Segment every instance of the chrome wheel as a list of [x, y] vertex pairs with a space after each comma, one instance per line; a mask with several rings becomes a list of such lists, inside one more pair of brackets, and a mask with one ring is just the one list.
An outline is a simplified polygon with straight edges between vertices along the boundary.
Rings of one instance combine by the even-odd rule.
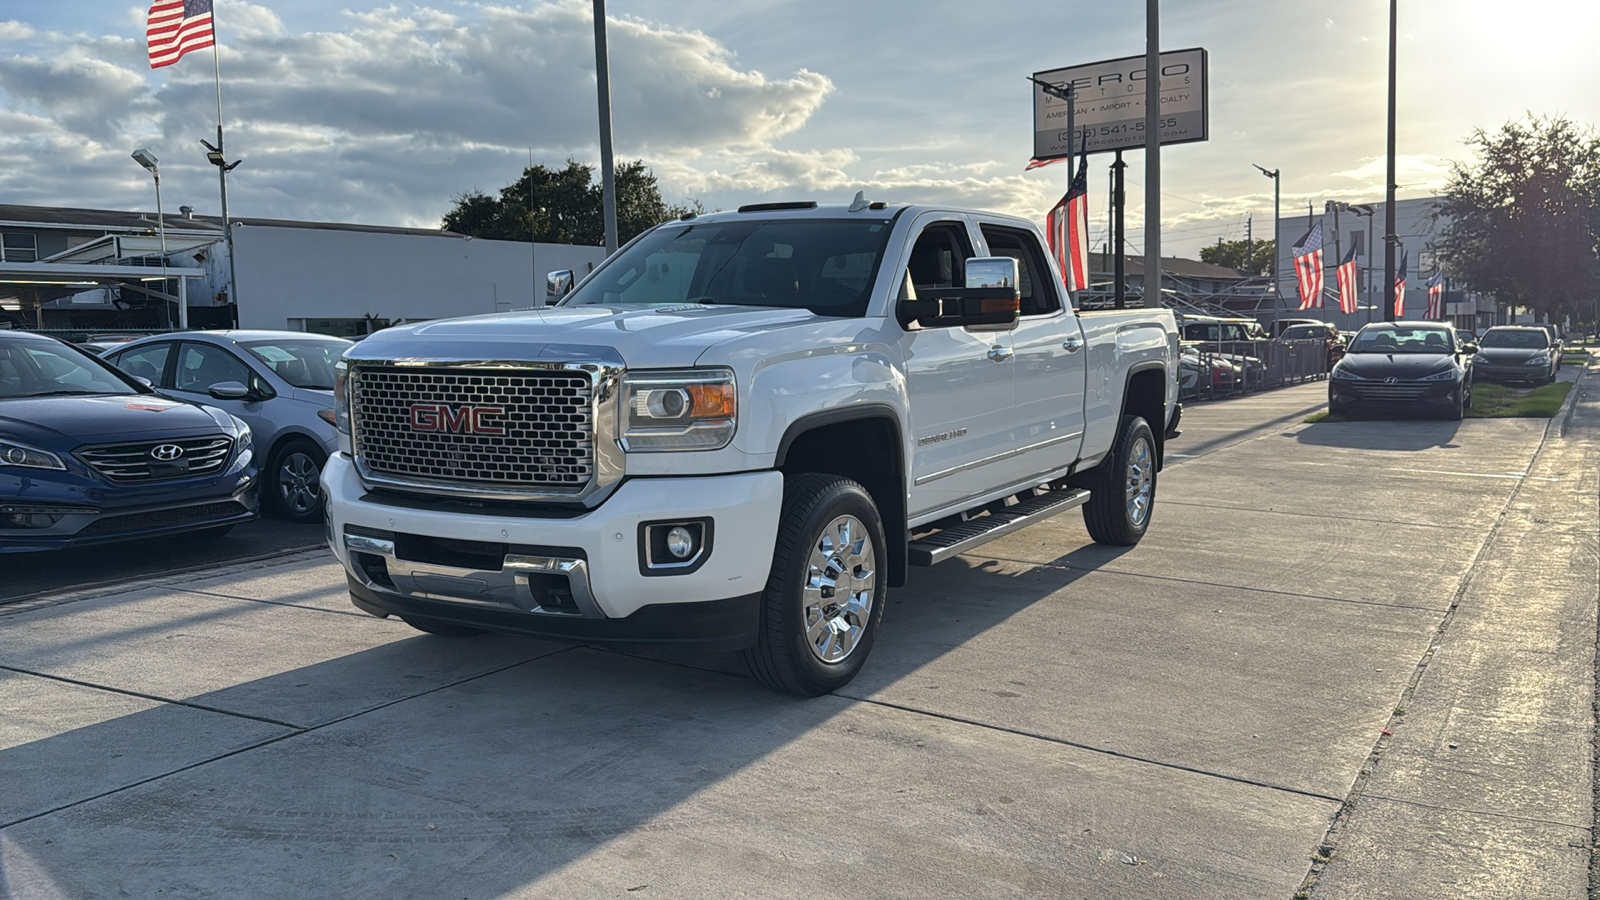
[[1152, 446], [1146, 438], [1140, 436], [1130, 449], [1125, 474], [1125, 495], [1129, 522], [1137, 528], [1143, 527], [1149, 514], [1154, 487], [1154, 470]]
[[319, 500], [320, 463], [305, 451], [293, 450], [281, 456], [276, 474], [276, 484], [277, 498], [282, 509], [291, 516], [300, 517], [309, 516], [316, 510]]
[[803, 618], [807, 644], [818, 661], [831, 664], [842, 662], [856, 649], [871, 617], [875, 596], [876, 577], [875, 550], [868, 528], [855, 516], [845, 515], [835, 518], [825, 527], [809, 555], [802, 594]]

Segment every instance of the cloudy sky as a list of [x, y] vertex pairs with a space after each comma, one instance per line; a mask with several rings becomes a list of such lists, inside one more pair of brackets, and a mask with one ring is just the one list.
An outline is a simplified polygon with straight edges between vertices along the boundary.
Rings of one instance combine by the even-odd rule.
[[[1065, 165], [1023, 172], [1032, 144], [1031, 72], [1144, 53], [1144, 3], [886, 0], [611, 0], [607, 4], [617, 159], [641, 159], [656, 173], [669, 203], [697, 199], [711, 209], [782, 198], [843, 202], [862, 189], [870, 198], [994, 208], [1040, 219], [1064, 190]], [[228, 155], [245, 161], [230, 177], [230, 206], [235, 215], [434, 227], [457, 195], [477, 188], [492, 193], [516, 178], [527, 163], [598, 162], [591, 0], [376, 2], [372, 0], [216, 0]], [[1383, 0], [1164, 0], [1162, 46], [1210, 51], [1210, 140], [1163, 152], [1163, 251], [1190, 256], [1218, 238], [1242, 239], [1246, 215], [1254, 215], [1257, 236], [1270, 232], [1273, 185], [1249, 164], [1281, 169], [1285, 217], [1332, 198], [1360, 202], [1382, 199], [1388, 3]], [[216, 102], [211, 51], [194, 52], [166, 70], [149, 69], [143, 36], [146, 7], [117, 0], [34, 3], [0, 0], [0, 203], [150, 210], [155, 205], [150, 180], [128, 153], [146, 146], [162, 159], [164, 208], [220, 213], [216, 176], [197, 141], [215, 135]], [[1532, 112], [1600, 124], [1600, 98], [1586, 58], [1600, 29], [1600, 5], [1560, 0], [1400, 0], [1399, 196], [1428, 196], [1443, 184], [1451, 160], [1471, 160], [1463, 139]], [[1130, 152], [1128, 216], [1132, 249], [1142, 248], [1143, 154]], [[1103, 240], [1107, 155], [1091, 158], [1092, 229]]]

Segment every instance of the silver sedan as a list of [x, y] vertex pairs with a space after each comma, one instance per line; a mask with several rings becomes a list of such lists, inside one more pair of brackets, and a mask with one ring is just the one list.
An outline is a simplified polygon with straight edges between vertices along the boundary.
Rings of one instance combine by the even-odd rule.
[[296, 522], [314, 522], [321, 517], [319, 482], [321, 468], [337, 445], [333, 411], [333, 365], [351, 342], [340, 338], [290, 331], [231, 330], [176, 333], [147, 337], [116, 346], [102, 355], [126, 372], [149, 382], [165, 395], [225, 409], [250, 425], [262, 468], [262, 500], [271, 512]]

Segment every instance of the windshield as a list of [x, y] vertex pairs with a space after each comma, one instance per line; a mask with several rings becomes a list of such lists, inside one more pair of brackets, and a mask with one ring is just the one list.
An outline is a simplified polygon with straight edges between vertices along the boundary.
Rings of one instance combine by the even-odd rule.
[[1281, 336], [1283, 340], [1297, 340], [1326, 339], [1328, 333], [1326, 329], [1314, 326], [1297, 326], [1286, 329]]
[[332, 390], [334, 386], [334, 365], [342, 354], [353, 342], [333, 339], [286, 338], [282, 339], [245, 342], [240, 345], [292, 386], [305, 389]]
[[0, 398], [16, 398], [58, 395], [136, 394], [140, 392], [75, 348], [52, 342], [29, 340], [0, 342]]
[[1349, 353], [1453, 354], [1455, 350], [1452, 334], [1443, 327], [1417, 326], [1370, 326], [1361, 330], [1349, 348]]
[[1491, 348], [1541, 349], [1549, 347], [1548, 334], [1542, 330], [1501, 330], [1491, 329], [1486, 331], [1480, 343], [1480, 347]]
[[682, 304], [725, 304], [809, 309], [821, 315], [862, 316], [890, 230], [890, 223], [879, 220], [746, 220], [665, 227], [650, 233], [616, 257], [560, 305], [659, 306]]

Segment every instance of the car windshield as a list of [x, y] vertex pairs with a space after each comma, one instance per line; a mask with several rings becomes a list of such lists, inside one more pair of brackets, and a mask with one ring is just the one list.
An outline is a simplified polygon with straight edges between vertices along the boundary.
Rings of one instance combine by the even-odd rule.
[[284, 338], [280, 339], [243, 342], [241, 346], [294, 387], [319, 390], [332, 390], [334, 386], [334, 366], [340, 356], [353, 342], [324, 338]]
[[1386, 326], [1370, 326], [1361, 330], [1349, 348], [1349, 353], [1454, 354], [1452, 334], [1443, 327], [1419, 326]]
[[890, 223], [879, 220], [756, 220], [692, 223], [659, 228], [621, 253], [560, 305], [566, 306], [607, 305], [659, 307], [682, 304], [726, 304], [809, 309], [821, 315], [862, 316], [890, 231]]
[[0, 342], [0, 399], [63, 395], [139, 394], [138, 390], [87, 357], [82, 351], [54, 342], [28, 340]]
[[1501, 330], [1491, 329], [1486, 331], [1480, 343], [1480, 347], [1491, 348], [1541, 349], [1549, 346], [1548, 334], [1542, 330]]
[[1285, 330], [1281, 336], [1282, 340], [1302, 340], [1326, 338], [1327, 330], [1314, 326], [1295, 326]]

